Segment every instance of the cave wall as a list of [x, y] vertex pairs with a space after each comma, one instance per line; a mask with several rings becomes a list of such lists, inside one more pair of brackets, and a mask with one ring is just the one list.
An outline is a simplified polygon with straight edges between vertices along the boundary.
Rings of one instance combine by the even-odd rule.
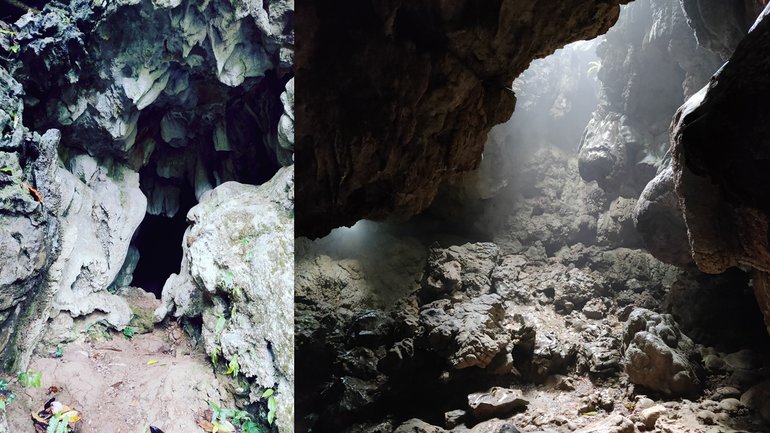
[[767, 74], [770, 70], [770, 64], [763, 54], [770, 44], [770, 8], [765, 8], [747, 35], [738, 45], [729, 60], [702, 90], [688, 100], [676, 114], [672, 134], [673, 180], [688, 231], [689, 242], [695, 263], [705, 272], [718, 273], [735, 266], [745, 266], [753, 268], [756, 275], [754, 288], [770, 330], [770, 310], [767, 302], [769, 290], [765, 273], [770, 272], [770, 251], [768, 236], [768, 214], [770, 210], [770, 199], [766, 186], [770, 180], [766, 165], [770, 157], [767, 151], [769, 116], [763, 102], [768, 96]]
[[597, 181], [600, 187], [614, 195], [636, 199], [661, 165], [668, 146], [669, 127], [673, 114], [686, 98], [697, 91], [720, 65], [717, 55], [698, 45], [693, 30], [688, 26], [685, 14], [679, 3], [665, 0], [641, 0], [624, 7], [621, 23], [609, 31], [597, 50], [600, 60], [600, 67], [597, 74], [602, 85], [600, 103], [586, 129], [580, 146], [579, 165], [581, 177], [587, 181]]
[[489, 128], [510, 118], [516, 99], [508, 86], [531, 62], [572, 41], [591, 38], [606, 31], [618, 18], [619, 5], [628, 1], [532, 2], [510, 0], [479, 3], [460, 1], [441, 3], [375, 2], [344, 1], [327, 3], [309, 1], [297, 4], [297, 74], [299, 78], [297, 118], [304, 126], [296, 138], [298, 171], [312, 176], [297, 186], [298, 212], [297, 235], [319, 236], [340, 225], [351, 225], [359, 219], [404, 219], [428, 207], [442, 182], [478, 166]]
[[[170, 216], [180, 211], [179, 194], [184, 184], [194, 189], [198, 199], [229, 180], [258, 185], [272, 179], [281, 167], [293, 164], [293, 2], [218, 1], [196, 2], [138, 0], [110, 2], [51, 3], [10, 23], [0, 22], [0, 39], [2, 92], [0, 96], [0, 156], [3, 229], [2, 262], [15, 264], [2, 268], [0, 312], [0, 350], [5, 370], [23, 369], [40, 339], [61, 338], [42, 343], [55, 345], [78, 335], [72, 317], [86, 316], [88, 323], [102, 319], [119, 330], [133, 318], [131, 310], [113, 282], [130, 283], [130, 268], [135, 264], [137, 251], [129, 249], [132, 237], [146, 213]], [[250, 349], [250, 342], [240, 338], [223, 358]], [[261, 386], [279, 382], [276, 376], [259, 376]], [[281, 185], [290, 191], [294, 176], [283, 176]], [[289, 413], [284, 411], [281, 430], [288, 431]], [[237, 205], [239, 197], [223, 195]], [[245, 375], [254, 383], [255, 370]], [[272, 227], [264, 226], [259, 229], [268, 234]], [[49, 325], [58, 331], [45, 333]], [[280, 332], [275, 339], [288, 340]], [[288, 292], [289, 283], [279, 286]], [[280, 265], [289, 270], [290, 261]]]

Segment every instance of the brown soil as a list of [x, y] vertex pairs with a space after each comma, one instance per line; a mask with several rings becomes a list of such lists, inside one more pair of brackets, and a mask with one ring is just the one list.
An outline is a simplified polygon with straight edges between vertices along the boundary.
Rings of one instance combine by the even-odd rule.
[[[148, 334], [136, 335], [131, 340], [113, 332], [112, 339], [84, 340], [65, 346], [62, 358], [39, 356], [33, 357], [29, 369], [42, 372], [41, 388], [22, 388], [14, 379], [9, 387], [17, 394], [17, 399], [8, 408], [9, 430], [15, 433], [34, 433], [34, 428], [30, 413], [52, 397], [80, 412], [82, 417], [78, 431], [82, 433], [140, 433], [149, 425], [153, 425], [168, 433], [191, 433], [204, 431], [196, 425], [196, 415], [208, 407], [207, 400], [221, 403], [221, 395], [227, 395], [222, 384], [215, 375], [210, 360], [193, 348], [190, 339], [175, 326], [165, 329], [157, 329]], [[59, 387], [59, 392], [52, 392], [51, 387]]]

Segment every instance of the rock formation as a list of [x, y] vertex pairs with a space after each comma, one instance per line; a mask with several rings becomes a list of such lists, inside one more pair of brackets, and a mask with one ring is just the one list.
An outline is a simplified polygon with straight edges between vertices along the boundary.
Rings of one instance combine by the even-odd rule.
[[442, 182], [478, 167], [489, 128], [510, 118], [516, 99], [508, 86], [536, 58], [543, 57], [571, 41], [591, 38], [604, 32], [616, 21], [622, 0], [605, 1], [585, 0], [577, 3], [551, 2], [536, 5], [514, 0], [477, 5], [467, 1], [424, 5], [401, 2], [385, 4], [366, 2], [352, 4], [307, 2], [298, 6], [296, 26], [303, 44], [298, 47], [297, 59], [298, 69], [297, 117], [306, 127], [297, 131], [297, 172], [313, 174], [312, 180], [298, 185], [297, 234], [315, 237], [326, 234], [332, 228], [352, 224], [360, 219], [406, 219], [429, 206]]
[[[764, 126], [769, 119], [766, 110], [761, 109], [759, 103], [766, 94], [763, 77], [768, 67], [768, 62], [758, 54], [770, 42], [770, 22], [766, 8], [748, 34], [738, 45], [729, 60], [702, 90], [688, 100], [676, 114], [672, 134], [672, 148], [675, 191], [679, 197], [694, 261], [702, 271], [718, 274], [733, 266], [749, 266], [755, 269], [755, 293], [770, 329], [770, 290], [765, 273], [770, 271], [770, 249], [768, 245], [768, 217], [770, 198], [764, 186], [768, 176], [763, 164], [767, 157], [762, 143], [766, 142], [768, 133]], [[723, 143], [730, 142], [729, 150], [725, 150]]]
[[155, 321], [161, 321], [170, 313], [177, 317], [203, 317], [203, 339], [206, 351], [214, 359], [219, 358], [223, 362], [234, 359], [243, 375], [256, 386], [250, 389], [249, 400], [256, 403], [264, 390], [275, 387], [278, 402], [277, 425], [282, 432], [292, 431], [294, 393], [293, 295], [294, 277], [293, 266], [293, 205], [294, 167], [282, 168], [271, 181], [259, 186], [227, 182], [204, 194], [200, 203], [190, 210], [188, 218], [191, 222], [183, 241], [184, 255], [181, 272], [170, 277], [163, 290], [163, 304], [155, 314]]
[[[217, 0], [204, 3], [148, 0], [73, 2], [42, 4], [10, 23], [0, 22], [0, 219], [0, 258], [4, 264], [0, 273], [0, 354], [4, 371], [25, 369], [32, 349], [69, 342], [83, 329], [97, 322], [118, 330], [151, 327], [135, 308], [135, 289], [126, 289], [142, 263], [143, 250], [135, 242], [149, 216], [168, 219], [181, 213], [182, 223], [192, 204], [202, 201], [189, 216], [198, 239], [205, 239], [206, 248], [188, 239], [181, 273], [170, 280], [158, 321], [170, 312], [197, 321], [202, 317], [207, 352], [221, 363], [239, 364], [252, 389], [241, 402], [253, 409], [265, 388], [275, 388], [279, 404], [276, 422], [281, 433], [292, 432], [292, 283], [293, 168], [294, 144], [293, 3]], [[213, 246], [221, 256], [237, 245], [244, 254], [212, 257]], [[182, 239], [159, 237], [154, 243], [171, 242], [181, 250]], [[245, 252], [263, 248], [273, 251], [270, 257]], [[226, 314], [224, 330], [216, 324]]]

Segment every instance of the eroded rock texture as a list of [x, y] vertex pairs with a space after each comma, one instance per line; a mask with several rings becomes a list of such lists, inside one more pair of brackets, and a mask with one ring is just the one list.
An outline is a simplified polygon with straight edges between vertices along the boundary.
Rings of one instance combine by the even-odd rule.
[[666, 314], [658, 314], [646, 309], [636, 309], [630, 315], [624, 327], [623, 342], [625, 372], [629, 375], [631, 382], [668, 395], [681, 396], [694, 395], [701, 384], [696, 369], [690, 359], [694, 354], [694, 345], [691, 339], [683, 334], [671, 316]]
[[305, 3], [298, 8], [297, 27], [302, 45], [298, 47], [299, 80], [297, 117], [304, 126], [297, 136], [298, 171], [310, 174], [312, 180], [298, 185], [298, 235], [320, 236], [337, 226], [350, 225], [361, 218], [384, 219], [404, 219], [429, 206], [442, 182], [478, 166], [489, 128], [510, 118], [516, 99], [508, 87], [533, 59], [544, 56], [571, 41], [591, 38], [606, 31], [616, 21], [623, 0], [537, 3], [511, 0], [480, 4], [462, 1], [429, 4], [365, 2]]
[[597, 76], [602, 83], [600, 103], [585, 131], [579, 154], [581, 177], [587, 181], [596, 180], [600, 187], [615, 195], [636, 198], [647, 183], [656, 173], [668, 146], [669, 127], [672, 115], [685, 98], [702, 86], [719, 65], [717, 56], [697, 44], [695, 36], [679, 3], [666, 0], [645, 0], [632, 3], [623, 12], [622, 24], [610, 30], [597, 50], [600, 60]]
[[[713, 273], [722, 272], [731, 266], [749, 265], [761, 272], [770, 272], [770, 248], [768, 244], [768, 214], [770, 210], [770, 197], [765, 186], [770, 178], [764, 165], [770, 158], [767, 151], [768, 131], [765, 126], [770, 119], [767, 110], [762, 109], [761, 101], [769, 95], [765, 77], [770, 68], [770, 64], [760, 53], [770, 45], [770, 21], [766, 8], [746, 37], [741, 41], [730, 59], [705, 88], [688, 100], [677, 113], [673, 133], [674, 181], [686, 222], [694, 260], [701, 270]], [[767, 297], [766, 286], [760, 276], [755, 289], [766, 317], [770, 317], [767, 302], [763, 302]], [[725, 151], [724, 144], [730, 142], [729, 150]]]
[[156, 320], [161, 321], [169, 312], [175, 316], [202, 317], [205, 349], [212, 358], [235, 359], [243, 375], [255, 385], [250, 390], [250, 402], [259, 401], [263, 390], [275, 387], [278, 403], [277, 424], [283, 432], [293, 431], [293, 366], [294, 362], [293, 319], [293, 205], [294, 171], [292, 166], [281, 170], [271, 181], [259, 186], [228, 182], [205, 194], [199, 204], [190, 210], [188, 217], [192, 223], [183, 240], [184, 257], [180, 274], [173, 274], [166, 283], [163, 293], [163, 304], [156, 312]]
[[[158, 320], [171, 309], [178, 316], [202, 318], [207, 351], [225, 364], [240, 361], [241, 374], [252, 385], [250, 393], [239, 391], [243, 408], [256, 409], [261, 390], [275, 386], [280, 404], [276, 422], [282, 432], [292, 431], [292, 370], [293, 343], [291, 336], [293, 168], [278, 169], [293, 164], [293, 1], [219, 0], [200, 2], [134, 0], [85, 2], [75, 1], [42, 5], [11, 24], [0, 21], [0, 135], [0, 256], [0, 346], [4, 369], [23, 369], [40, 338], [48, 348], [74, 340], [83, 328], [98, 322], [109, 328], [143, 330], [152, 327], [152, 314], [137, 307], [135, 289], [126, 289], [144, 252], [134, 242], [149, 214], [163, 219], [185, 214], [198, 199], [206, 201], [189, 216], [205, 245], [188, 242], [183, 275], [170, 282]], [[215, 332], [221, 315], [227, 315], [227, 325]], [[271, 250], [269, 258], [245, 252]], [[185, 295], [178, 286], [198, 292]], [[211, 251], [216, 247], [220, 257], [212, 258]], [[239, 247], [240, 256], [226, 248]], [[273, 180], [261, 189], [254, 185]]]
[[44, 284], [47, 269], [56, 258], [59, 251], [58, 240], [60, 229], [58, 210], [59, 189], [52, 183], [35, 181], [51, 179], [57, 171], [55, 150], [60, 138], [58, 131], [49, 131], [42, 136], [23, 127], [24, 106], [22, 102], [23, 90], [20, 84], [12, 78], [6, 70], [0, 67], [0, 264], [0, 359], [4, 370], [16, 369], [30, 353], [34, 340], [34, 331], [20, 335], [17, 330], [28, 328], [39, 314], [45, 314], [49, 300], [45, 299], [48, 294], [39, 288]]

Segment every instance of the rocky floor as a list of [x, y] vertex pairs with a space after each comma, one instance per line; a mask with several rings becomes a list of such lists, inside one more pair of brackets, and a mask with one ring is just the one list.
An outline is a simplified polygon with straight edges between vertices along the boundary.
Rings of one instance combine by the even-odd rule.
[[640, 248], [629, 212], [636, 200], [607, 196], [594, 185], [578, 180], [575, 158], [552, 149], [531, 154], [505, 200], [483, 205], [475, 226], [493, 233], [485, 242], [466, 236], [439, 234], [423, 221], [413, 228], [363, 223], [314, 242], [299, 240], [297, 251], [297, 431], [318, 432], [472, 432], [477, 433], [550, 432], [611, 433], [662, 432], [770, 432], [769, 341], [747, 277], [740, 270], [715, 277], [665, 264]]
[[[223, 382], [214, 374], [211, 363], [200, 350], [194, 348], [192, 342], [180, 328], [173, 324], [168, 328], [159, 328], [151, 333], [136, 335], [129, 339], [117, 333], [85, 337], [62, 348], [61, 353], [34, 357], [30, 365], [30, 370], [41, 373], [40, 388], [22, 388], [15, 379], [9, 387], [18, 397], [8, 408], [9, 431], [21, 433], [35, 433], [30, 413], [52, 398], [79, 411], [82, 417], [78, 431], [82, 433], [110, 432], [119, 433], [139, 433], [150, 425], [160, 428], [166, 433], [178, 433], [203, 431], [196, 423], [196, 418], [208, 407], [207, 400], [221, 404], [228, 394]], [[225, 405], [233, 403], [225, 400]]]

